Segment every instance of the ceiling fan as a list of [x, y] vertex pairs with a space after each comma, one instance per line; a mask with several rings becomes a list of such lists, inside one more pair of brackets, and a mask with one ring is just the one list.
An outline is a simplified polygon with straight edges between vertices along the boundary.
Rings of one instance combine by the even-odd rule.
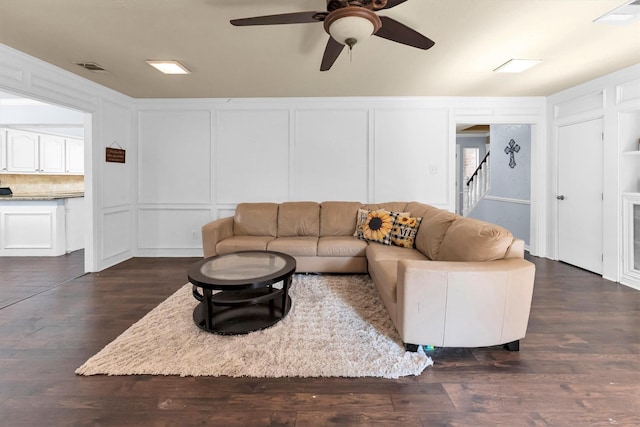
[[399, 43], [425, 50], [430, 48], [435, 44], [432, 40], [403, 24], [387, 16], [377, 16], [376, 11], [392, 8], [403, 3], [408, 0], [327, 0], [327, 11], [316, 11], [298, 12], [230, 20], [231, 24], [237, 26], [272, 25], [323, 22], [325, 30], [330, 36], [324, 52], [320, 70], [325, 71], [329, 70], [345, 47], [348, 46], [350, 50], [357, 44], [374, 35]]

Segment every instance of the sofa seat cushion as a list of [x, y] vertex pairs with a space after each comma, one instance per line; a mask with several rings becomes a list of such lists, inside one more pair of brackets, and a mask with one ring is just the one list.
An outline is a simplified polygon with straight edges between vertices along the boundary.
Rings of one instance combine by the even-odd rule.
[[335, 201], [327, 201], [320, 204], [320, 236], [345, 236], [354, 235], [356, 224], [356, 216], [361, 205], [359, 202]]
[[269, 242], [267, 246], [267, 250], [281, 252], [293, 256], [317, 256], [318, 237], [312, 236], [300, 236], [298, 237], [279, 237]]
[[450, 226], [442, 242], [437, 258], [438, 261], [489, 261], [503, 259], [508, 249], [513, 241], [513, 237], [510, 231], [500, 226], [475, 219], [469, 218], [459, 218]]
[[235, 236], [270, 236], [277, 237], [278, 203], [241, 203], [237, 205], [234, 217], [234, 225], [233, 230]]
[[388, 246], [380, 244], [372, 243], [366, 248], [366, 255], [370, 264], [381, 261], [417, 260], [427, 260], [427, 257], [419, 251], [415, 249], [406, 248], [395, 246]]
[[324, 237], [319, 237], [318, 244], [317, 256], [332, 257], [338, 256], [341, 257], [364, 257], [368, 245], [366, 241], [357, 238], [353, 236], [328, 236]]
[[320, 205], [316, 202], [287, 202], [280, 204], [278, 212], [278, 226], [277, 237], [283, 237], [314, 236], [319, 236], [320, 212]]
[[234, 252], [252, 250], [266, 250], [268, 242], [272, 241], [275, 237], [267, 236], [234, 236], [220, 241], [216, 246], [216, 250], [217, 254], [224, 254]]
[[386, 261], [380, 261], [373, 263], [369, 263], [369, 273], [373, 280], [378, 291], [386, 306], [388, 306], [388, 302], [396, 303], [397, 299], [397, 270], [398, 262], [394, 260], [388, 260]]

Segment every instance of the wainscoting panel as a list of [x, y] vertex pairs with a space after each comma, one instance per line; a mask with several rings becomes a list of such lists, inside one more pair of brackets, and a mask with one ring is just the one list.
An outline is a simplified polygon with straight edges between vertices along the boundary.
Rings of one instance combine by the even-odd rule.
[[210, 221], [210, 210], [206, 208], [190, 207], [186, 206], [181, 208], [166, 207], [140, 208], [138, 212], [138, 250], [173, 250], [175, 254], [179, 254], [174, 250], [191, 250], [202, 256], [201, 226]]
[[221, 110], [217, 112], [215, 160], [216, 197], [218, 203], [227, 203], [269, 201], [283, 201], [289, 198], [289, 179], [290, 125], [288, 109], [279, 109], [263, 110], [249, 109], [247, 110]]
[[102, 255], [103, 261], [125, 255], [131, 252], [133, 231], [132, 230], [132, 213], [131, 209], [125, 208], [107, 211], [103, 213], [103, 219]]
[[[136, 148], [131, 142], [131, 110], [125, 106], [109, 101], [103, 101], [102, 108], [103, 120], [108, 126], [104, 125], [102, 147], [96, 148], [102, 157], [100, 164], [102, 168], [103, 181], [102, 192], [103, 208], [111, 208], [131, 204], [135, 198], [131, 196], [133, 189], [132, 182], [136, 159]], [[125, 163], [105, 162], [105, 147], [121, 148], [125, 150]]]
[[5, 233], [4, 238], [4, 249], [49, 249], [53, 248], [53, 234], [55, 231], [54, 214], [50, 212], [5, 212], [3, 215]]
[[56, 256], [65, 254], [65, 238], [64, 207], [59, 201], [50, 201], [39, 203], [34, 203], [15, 201], [0, 206], [0, 256]]
[[293, 176], [293, 189], [292, 200], [313, 200], [317, 201], [338, 200], [349, 200], [368, 201], [368, 177], [369, 157], [368, 152], [369, 130], [368, 109], [348, 110], [330, 109], [332, 110], [296, 110], [295, 115], [295, 137], [294, 158], [292, 170]]
[[395, 200], [414, 200], [436, 205], [449, 204], [449, 180], [449, 113], [447, 109], [438, 109], [384, 110], [375, 110], [374, 163], [374, 203]]
[[188, 111], [165, 110], [161, 111], [140, 111], [139, 116], [138, 202], [142, 204], [174, 204], [210, 202], [211, 164], [210, 146], [211, 132], [210, 110]]

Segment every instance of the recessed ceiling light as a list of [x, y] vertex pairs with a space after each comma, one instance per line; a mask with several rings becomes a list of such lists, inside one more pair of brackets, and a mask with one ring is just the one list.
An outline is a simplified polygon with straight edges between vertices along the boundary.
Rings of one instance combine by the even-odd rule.
[[640, 18], [640, 0], [632, 0], [626, 2], [620, 6], [595, 19], [593, 22], [617, 25], [624, 25]]
[[147, 63], [160, 71], [165, 74], [190, 74], [190, 71], [183, 65], [177, 61], [173, 60], [146, 60]]
[[524, 71], [542, 62], [542, 60], [518, 59], [511, 59], [497, 68], [492, 71], [498, 72], [507, 73], [519, 73]]

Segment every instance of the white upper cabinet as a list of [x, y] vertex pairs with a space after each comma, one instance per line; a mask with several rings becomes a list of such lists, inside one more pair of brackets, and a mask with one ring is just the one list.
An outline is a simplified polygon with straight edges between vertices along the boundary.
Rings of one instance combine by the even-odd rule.
[[7, 155], [6, 142], [6, 130], [2, 129], [0, 129], [0, 172], [6, 172], [7, 168], [6, 153]]
[[65, 173], [65, 140], [63, 137], [47, 135], [40, 135], [39, 160], [39, 171], [49, 173]]
[[10, 172], [28, 172], [33, 173], [39, 171], [39, 139], [38, 134], [27, 132], [12, 130], [8, 130], [6, 134], [7, 154], [7, 170]]
[[66, 173], [71, 174], [77, 174], [81, 175], [84, 174], [84, 141], [77, 139], [66, 139]]
[[83, 139], [68, 138], [53, 135], [10, 129], [0, 129], [0, 172], [11, 173], [37, 173], [60, 174], [84, 174], [84, 143]]

